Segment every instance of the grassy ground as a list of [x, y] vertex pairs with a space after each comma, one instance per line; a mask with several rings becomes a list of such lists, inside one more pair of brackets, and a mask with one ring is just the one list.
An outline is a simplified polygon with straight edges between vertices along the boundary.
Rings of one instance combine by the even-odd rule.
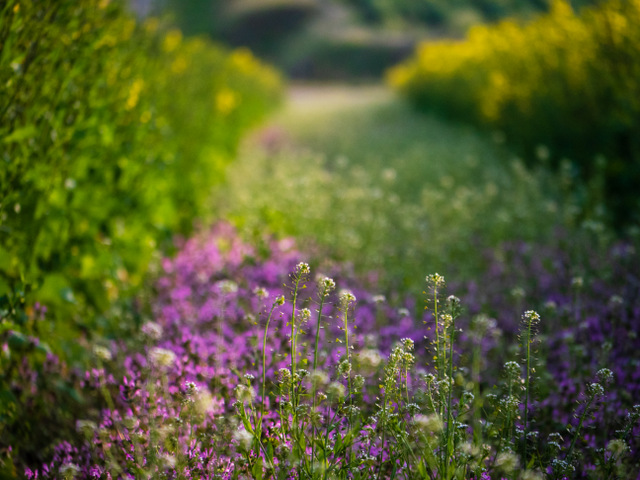
[[382, 86], [292, 86], [287, 104], [270, 125], [255, 134], [243, 147], [240, 157], [229, 170], [227, 187], [216, 196], [215, 209], [220, 216], [228, 218], [247, 232], [257, 234], [266, 230], [305, 239], [320, 247], [324, 255], [336, 260], [353, 262], [358, 272], [381, 271], [391, 287], [419, 288], [426, 274], [436, 271], [466, 278], [483, 268], [484, 249], [497, 247], [507, 239], [551, 239], [556, 226], [573, 224], [572, 209], [562, 206], [562, 182], [553, 180], [542, 172], [530, 172], [501, 145], [499, 132], [492, 136], [481, 134], [468, 127], [417, 113]]

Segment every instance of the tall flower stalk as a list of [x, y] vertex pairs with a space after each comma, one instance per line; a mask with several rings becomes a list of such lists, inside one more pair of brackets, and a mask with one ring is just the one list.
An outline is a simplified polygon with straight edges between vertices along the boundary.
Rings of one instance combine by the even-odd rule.
[[[293, 275], [294, 286], [293, 290], [292, 307], [292, 311], [290, 321], [291, 328], [290, 347], [290, 361], [291, 375], [295, 380], [296, 367], [297, 345], [296, 339], [297, 333], [296, 323], [297, 303], [297, 298], [299, 291], [301, 282], [306, 278], [310, 272], [310, 268], [308, 264], [303, 262], [297, 264], [295, 272]], [[293, 381], [291, 387], [291, 395], [293, 400], [294, 395], [295, 381]]]
[[522, 450], [522, 464], [524, 469], [526, 469], [527, 461], [527, 447], [529, 401], [532, 369], [531, 366], [531, 347], [535, 333], [535, 329], [540, 320], [539, 314], [532, 310], [528, 310], [523, 315], [523, 325], [522, 340], [524, 345], [526, 366], [525, 373], [525, 397], [524, 408]]
[[266, 350], [268, 334], [269, 325], [274, 311], [278, 306], [282, 306], [285, 301], [284, 296], [279, 296], [273, 303], [270, 310], [265, 326], [264, 334], [263, 338], [262, 361], [262, 395], [261, 420], [264, 416], [266, 397]]
[[348, 317], [348, 311], [351, 305], [356, 302], [356, 298], [350, 291], [342, 291], [340, 297], [340, 303], [343, 313], [343, 326], [345, 337], [345, 357], [339, 366], [339, 372], [343, 376], [347, 378], [348, 388], [348, 398], [351, 399], [352, 388], [351, 385], [351, 372], [350, 349], [349, 340]]

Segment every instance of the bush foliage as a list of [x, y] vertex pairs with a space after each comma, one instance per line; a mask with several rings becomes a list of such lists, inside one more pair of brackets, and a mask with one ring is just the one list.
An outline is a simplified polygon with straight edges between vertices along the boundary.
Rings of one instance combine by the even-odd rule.
[[550, 13], [527, 25], [508, 20], [495, 26], [474, 27], [463, 42], [446, 41], [422, 44], [412, 59], [390, 71], [388, 78], [391, 84], [419, 107], [433, 109], [503, 133], [526, 154], [538, 153], [537, 158], [559, 165], [564, 157], [574, 160], [574, 175], [583, 179], [605, 178], [607, 204], [620, 221], [629, 221], [628, 209], [635, 206], [637, 201], [633, 186], [640, 178], [640, 101], [640, 76], [638, 70], [640, 54], [640, 3], [613, 0], [600, 6], [582, 10], [578, 16], [565, 1], [556, 1]]
[[[116, 297], [122, 297], [140, 287], [147, 267], [158, 247], [174, 232], [189, 233], [194, 219], [205, 217], [204, 202], [231, 157], [242, 133], [269, 110], [279, 97], [280, 77], [244, 50], [228, 52], [200, 38], [183, 40], [180, 32], [165, 29], [158, 20], [151, 19], [141, 26], [126, 14], [120, 2], [98, 1], [6, 1], [0, 9], [0, 150], [0, 315], [3, 332], [25, 329], [33, 310], [24, 307], [38, 301], [49, 306], [49, 315], [65, 316], [65, 322], [90, 329], [91, 312], [103, 312]], [[65, 326], [57, 324], [55, 334], [64, 337]]]

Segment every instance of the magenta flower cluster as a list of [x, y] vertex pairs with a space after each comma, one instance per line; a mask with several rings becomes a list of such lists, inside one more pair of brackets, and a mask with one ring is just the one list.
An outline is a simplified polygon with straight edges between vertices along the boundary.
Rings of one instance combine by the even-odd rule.
[[[337, 266], [308, 268], [293, 242], [264, 239], [257, 248], [243, 241], [228, 224], [219, 224], [211, 231], [179, 244], [179, 254], [163, 261], [149, 316], [133, 337], [94, 348], [92, 369], [66, 376], [81, 390], [89, 406], [78, 410], [73, 433], [57, 444], [44, 463], [13, 455], [28, 478], [168, 478], [207, 479], [247, 477], [274, 468], [292, 478], [299, 474], [291, 457], [293, 427], [282, 410], [296, 412], [293, 382], [328, 398], [302, 434], [311, 437], [326, 418], [339, 418], [326, 440], [338, 456], [347, 456], [361, 475], [412, 475], [412, 465], [397, 461], [377, 432], [388, 419], [374, 410], [385, 393], [383, 377], [393, 370], [406, 385], [407, 403], [391, 405], [403, 418], [398, 425], [431, 425], [407, 397], [421, 394], [421, 376], [402, 366], [415, 363], [424, 375], [433, 370], [433, 309], [423, 312], [422, 301], [393, 306], [369, 285], [354, 283], [352, 273]], [[485, 276], [472, 283], [448, 286], [462, 299], [463, 313], [459, 320], [454, 355], [458, 364], [476, 347], [481, 353], [478, 394], [483, 395], [505, 378], [501, 366], [520, 357], [502, 346], [517, 343], [522, 311], [534, 308], [543, 316], [535, 330], [534, 355], [546, 362], [534, 366], [528, 430], [539, 436], [530, 451], [545, 447], [549, 435], [562, 431], [565, 450], [578, 449], [583, 457], [574, 477], [589, 478], [611, 439], [618, 437], [626, 417], [640, 397], [640, 341], [635, 333], [640, 330], [640, 260], [630, 246], [616, 246], [606, 260], [595, 255], [585, 258], [578, 273], [566, 247], [552, 249], [514, 243], [492, 258]], [[42, 396], [40, 375], [63, 377], [67, 368], [50, 355], [47, 368], [38, 374], [26, 364], [19, 367], [34, 386], [25, 398]], [[339, 448], [359, 410], [365, 413], [348, 450]], [[631, 457], [638, 457], [640, 432], [637, 422], [627, 433]], [[607, 392], [586, 403], [596, 383], [605, 385]], [[566, 427], [585, 429], [575, 446]], [[461, 302], [442, 293], [442, 305]], [[298, 345], [292, 370], [292, 341]], [[596, 378], [609, 368], [613, 378]], [[313, 446], [305, 445], [302, 452], [313, 456]], [[255, 443], [254, 432], [259, 430], [262, 444]], [[469, 375], [464, 366], [457, 376]]]

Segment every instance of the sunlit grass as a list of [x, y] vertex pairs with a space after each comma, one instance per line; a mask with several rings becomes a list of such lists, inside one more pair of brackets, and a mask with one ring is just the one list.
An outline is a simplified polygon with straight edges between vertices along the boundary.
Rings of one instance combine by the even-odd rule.
[[248, 143], [228, 172], [227, 185], [216, 197], [214, 204], [221, 217], [230, 218], [247, 233], [259, 234], [265, 230], [310, 240], [320, 247], [323, 254], [340, 261], [354, 262], [364, 272], [372, 270], [385, 271], [388, 285], [412, 287], [410, 278], [420, 278], [423, 271], [455, 271], [457, 276], [470, 276], [484, 267], [484, 249], [496, 247], [507, 239], [550, 239], [556, 227], [567, 227], [575, 224], [575, 210], [566, 206], [560, 180], [554, 180], [542, 172], [530, 172], [498, 142], [467, 127], [416, 113], [382, 87], [362, 87], [310, 87], [294, 88], [288, 105], [271, 127], [260, 132]]

